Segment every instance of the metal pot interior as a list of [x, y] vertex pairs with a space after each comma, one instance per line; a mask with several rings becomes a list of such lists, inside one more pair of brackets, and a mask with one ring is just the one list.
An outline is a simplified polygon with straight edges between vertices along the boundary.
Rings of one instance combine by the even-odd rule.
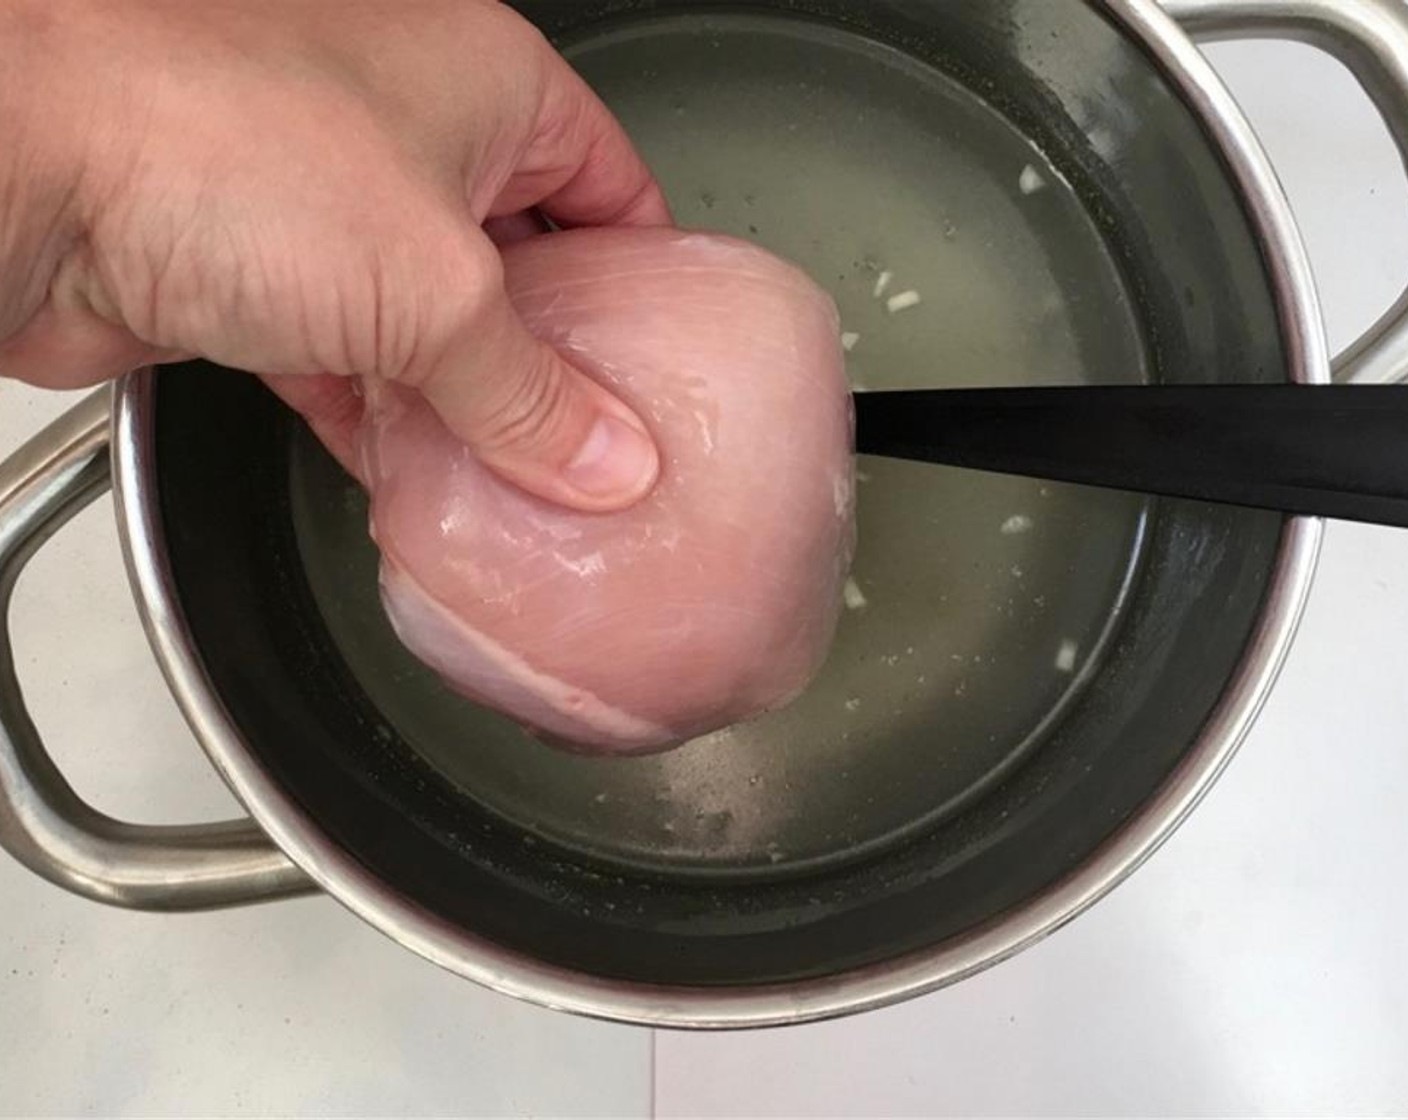
[[[379, 608], [362, 494], [254, 379], [207, 368], [159, 374], [152, 417], [163, 527], [180, 602], [212, 683], [260, 762], [337, 842], [381, 878], [445, 922], [572, 971], [655, 984], [754, 984], [828, 975], [936, 945], [1021, 903], [1077, 868], [1154, 794], [1196, 741], [1254, 634], [1278, 552], [1282, 522], [1275, 516], [900, 463], [863, 461], [856, 594], [824, 676], [794, 708], [655, 758], [606, 761], [561, 755], [446, 691], [397, 644]], [[522, 3], [617, 111], [663, 179], [681, 222], [747, 235], [800, 262], [836, 295], [856, 343], [851, 372], [866, 387], [1128, 381], [1267, 381], [1289, 376], [1270, 284], [1237, 194], [1198, 124], [1142, 53], [1092, 6], [1068, 0], [847, 3], [818, 0], [752, 5]], [[917, 290], [921, 306], [892, 314], [874, 290], [888, 271], [892, 293]]]

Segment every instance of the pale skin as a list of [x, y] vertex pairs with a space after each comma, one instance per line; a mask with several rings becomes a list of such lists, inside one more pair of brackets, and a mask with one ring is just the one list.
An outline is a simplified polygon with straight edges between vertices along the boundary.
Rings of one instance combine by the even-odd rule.
[[511, 236], [533, 210], [561, 225], [665, 225], [671, 218], [659, 188], [609, 112], [530, 25], [490, 0], [17, 0], [0, 0], [0, 375], [51, 388], [88, 386], [145, 365], [198, 356], [261, 375], [335, 447], [345, 447], [362, 411], [361, 382], [381, 379], [418, 388], [451, 431], [502, 477], [547, 500], [591, 512], [625, 508], [651, 490], [660, 468], [654, 444], [636, 415], [526, 330], [505, 297], [496, 238]]

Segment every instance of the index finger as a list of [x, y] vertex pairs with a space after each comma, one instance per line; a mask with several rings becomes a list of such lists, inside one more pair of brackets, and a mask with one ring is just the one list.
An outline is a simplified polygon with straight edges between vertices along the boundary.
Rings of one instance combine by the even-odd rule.
[[491, 209], [491, 217], [502, 217], [535, 207], [561, 226], [666, 226], [674, 224], [663, 191], [617, 119], [565, 60], [548, 46], [551, 56], [544, 65], [544, 86], [533, 136]]

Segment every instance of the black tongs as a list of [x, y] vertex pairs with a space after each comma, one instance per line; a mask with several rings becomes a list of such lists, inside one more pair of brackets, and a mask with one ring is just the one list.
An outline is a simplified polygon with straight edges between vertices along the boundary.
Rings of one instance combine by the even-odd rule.
[[1408, 527], [1408, 386], [1189, 385], [865, 392], [856, 394], [857, 452], [1299, 514]]

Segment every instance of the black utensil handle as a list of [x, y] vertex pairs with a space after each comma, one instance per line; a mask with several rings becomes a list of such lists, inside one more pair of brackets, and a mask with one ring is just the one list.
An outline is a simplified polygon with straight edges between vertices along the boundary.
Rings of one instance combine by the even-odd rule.
[[1189, 385], [870, 392], [856, 394], [857, 452], [1301, 514], [1408, 527], [1408, 386]]

